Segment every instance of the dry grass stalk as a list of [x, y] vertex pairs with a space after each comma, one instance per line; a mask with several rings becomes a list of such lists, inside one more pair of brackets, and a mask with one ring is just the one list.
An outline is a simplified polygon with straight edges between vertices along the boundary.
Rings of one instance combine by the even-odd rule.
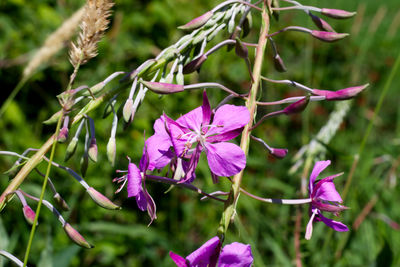
[[40, 65], [47, 62], [51, 57], [64, 47], [65, 42], [71, 39], [72, 36], [75, 32], [83, 16], [84, 12], [84, 6], [77, 11], [69, 18], [54, 32], [47, 38], [43, 45], [34, 55], [25, 68], [23, 72], [23, 79], [29, 78]]
[[78, 38], [76, 44], [72, 43], [70, 51], [70, 61], [72, 65], [76, 68], [76, 66], [86, 63], [90, 59], [97, 55], [97, 44], [101, 39], [104, 33], [108, 26], [109, 22], [108, 18], [111, 14], [111, 7], [114, 5], [111, 0], [88, 0], [85, 8], [85, 12], [84, 16], [80, 25], [81, 31]]

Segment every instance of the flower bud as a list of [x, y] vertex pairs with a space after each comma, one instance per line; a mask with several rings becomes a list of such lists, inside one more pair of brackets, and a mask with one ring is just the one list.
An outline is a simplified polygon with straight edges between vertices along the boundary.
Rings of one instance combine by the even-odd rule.
[[348, 36], [350, 34], [346, 33], [340, 33], [323, 31], [319, 31], [313, 30], [312, 32], [311, 30], [311, 35], [316, 38], [322, 41], [327, 42], [334, 42], [342, 39]]
[[123, 108], [123, 118], [125, 122], [129, 122], [131, 120], [132, 112], [133, 100], [131, 99], [127, 99], [127, 100]]
[[57, 111], [59, 112], [54, 113], [51, 117], [43, 122], [43, 124], [48, 125], [54, 124], [57, 123], [57, 122], [61, 115], [61, 111]]
[[236, 38], [235, 49], [235, 51], [236, 55], [242, 58], [246, 59], [248, 56], [248, 50], [246, 46], [241, 42], [239, 38]]
[[81, 168], [80, 170], [83, 177], [85, 177], [87, 169], [88, 169], [88, 155], [86, 154], [87, 155], [83, 155], [80, 161]]
[[271, 148], [270, 153], [270, 154], [276, 158], [280, 159], [284, 158], [287, 154], [288, 153], [288, 149], [283, 149]]
[[202, 15], [192, 20], [184, 25], [178, 27], [178, 29], [184, 30], [188, 30], [188, 31], [196, 29], [202, 26], [213, 16], [213, 12], [212, 11], [208, 11]]
[[80, 233], [76, 230], [68, 223], [66, 223], [63, 227], [63, 228], [70, 239], [78, 245], [82, 247], [87, 248], [89, 249], [94, 247], [94, 246], [88, 243]]
[[92, 161], [97, 162], [98, 150], [97, 144], [96, 142], [96, 138], [92, 137], [94, 138], [91, 138], [91, 142], [89, 147], [88, 154], [89, 157]]
[[73, 137], [69, 143], [67, 147], [65, 156], [64, 161], [67, 161], [71, 158], [75, 152], [77, 147], [78, 139], [77, 137]]
[[141, 82], [144, 86], [148, 88], [154, 92], [160, 94], [170, 94], [184, 91], [184, 86], [180, 85], [167, 83], [155, 82], [145, 81], [141, 81]]
[[203, 54], [204, 55], [202, 55], [194, 60], [193, 60], [185, 65], [183, 68], [183, 74], [189, 74], [199, 69], [203, 63], [207, 58], [207, 56]]
[[116, 205], [112, 202], [106, 197], [93, 188], [91, 187], [90, 186], [87, 190], [88, 193], [93, 200], [100, 206], [106, 209], [114, 210], [118, 209], [122, 209], [120, 207]]
[[110, 138], [107, 145], [107, 155], [108, 159], [112, 166], [114, 166], [116, 153], [116, 142], [115, 138], [111, 137]]
[[335, 31], [326, 21], [322, 19], [317, 16], [314, 15], [310, 12], [309, 14], [312, 20], [317, 27], [322, 31], [335, 32]]
[[311, 97], [307, 96], [291, 104], [285, 108], [284, 107], [283, 113], [287, 115], [303, 112], [302, 111], [305, 109], [309, 102], [310, 98]]
[[322, 8], [321, 10], [321, 14], [322, 14], [329, 17], [337, 19], [345, 19], [353, 17], [356, 13], [357, 12], [350, 12], [343, 10], [336, 9], [332, 9]]
[[279, 72], [286, 72], [287, 70], [283, 61], [279, 55], [280, 54], [276, 54], [274, 57], [274, 65], [275, 69]]
[[68, 136], [68, 133], [69, 131], [67, 127], [63, 127], [59, 132], [59, 134], [57, 140], [58, 142], [63, 143], [67, 140]]
[[328, 100], [332, 101], [335, 100], [345, 100], [350, 99], [354, 97], [359, 93], [369, 86], [369, 84], [364, 85], [352, 87], [347, 88], [336, 91], [321, 90], [315, 89], [312, 90], [312, 94], [321, 96], [325, 96], [327, 101]]
[[35, 215], [35, 212], [29, 207], [31, 206], [26, 205], [24, 206], [23, 207], [23, 213], [25, 218], [29, 224], [33, 225], [36, 213]]
[[59, 207], [64, 211], [69, 211], [70, 208], [69, 207], [65, 200], [61, 197], [59, 193], [56, 193], [53, 197], [53, 198], [55, 201], [55, 202], [58, 206]]

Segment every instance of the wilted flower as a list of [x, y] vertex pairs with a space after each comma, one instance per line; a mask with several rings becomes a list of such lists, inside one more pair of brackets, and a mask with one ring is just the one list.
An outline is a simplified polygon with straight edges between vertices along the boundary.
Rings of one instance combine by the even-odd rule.
[[346, 225], [340, 222], [335, 221], [327, 218], [323, 216], [321, 211], [333, 212], [338, 217], [339, 212], [348, 208], [339, 204], [343, 202], [339, 194], [336, 190], [333, 181], [335, 177], [342, 175], [342, 173], [330, 176], [318, 181], [315, 180], [321, 172], [328, 166], [331, 164], [330, 160], [325, 161], [320, 161], [316, 163], [311, 174], [309, 184], [309, 196], [311, 199], [311, 216], [309, 222], [307, 226], [305, 238], [310, 240], [312, 233], [312, 225], [313, 221], [322, 221], [328, 226], [337, 231], [343, 232], [349, 230]]
[[230, 266], [241, 267], [249, 267], [253, 262], [253, 258], [250, 245], [246, 245], [241, 243], [235, 242], [225, 246], [221, 252], [221, 243], [219, 237], [215, 236], [185, 258], [181, 256], [170, 251], [170, 256], [175, 263], [179, 267], [200, 267], [213, 266], [226, 267]]

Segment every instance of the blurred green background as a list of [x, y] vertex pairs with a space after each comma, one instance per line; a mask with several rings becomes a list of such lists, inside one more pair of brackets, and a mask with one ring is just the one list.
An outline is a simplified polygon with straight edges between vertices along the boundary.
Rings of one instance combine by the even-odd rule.
[[[327, 20], [339, 32], [350, 32], [351, 36], [340, 42], [329, 44], [320, 42], [300, 33], [291, 32], [278, 35], [275, 39], [289, 72], [279, 74], [272, 68], [270, 48], [266, 58], [263, 74], [273, 79], [292, 79], [314, 88], [334, 90], [370, 82], [370, 87], [356, 99], [332, 141], [326, 145], [327, 152], [324, 158], [332, 160], [332, 164], [323, 175], [345, 172], [343, 176], [335, 180], [337, 191], [342, 192], [352, 166], [385, 85], [389, 86], [382, 108], [373, 123], [371, 132], [357, 164], [345, 204], [351, 208], [343, 213], [340, 220], [351, 228], [350, 233], [336, 233], [321, 223], [314, 224], [313, 238], [308, 242], [303, 238], [308, 216], [308, 207], [281, 206], [261, 203], [242, 195], [237, 208], [238, 215], [227, 236], [227, 243], [235, 241], [251, 244], [256, 266], [296, 266], [295, 229], [296, 218], [300, 218], [300, 249], [303, 266], [400, 266], [400, 210], [397, 206], [400, 196], [397, 184], [400, 144], [399, 72], [389, 84], [388, 79], [400, 50], [400, 4], [397, 0], [329, 1], [303, 0], [303, 4], [359, 11], [355, 18], [343, 21]], [[152, 123], [165, 111], [173, 119], [201, 104], [200, 91], [161, 97], [149, 93], [131, 125], [125, 130], [120, 125], [117, 135], [117, 159], [115, 169], [108, 164], [105, 151], [112, 120], [111, 115], [103, 120], [101, 112], [90, 114], [95, 120], [100, 162], [90, 164], [86, 178], [87, 182], [122, 206], [122, 211], [108, 211], [94, 204], [79, 184], [61, 170], [53, 169], [51, 176], [58, 190], [72, 208], [62, 215], [96, 247], [90, 250], [82, 249], [69, 240], [58, 222], [47, 209], [42, 210], [28, 266], [174, 266], [168, 254], [170, 250], [185, 256], [215, 235], [223, 205], [209, 201], [200, 202], [198, 194], [177, 188], [164, 195], [167, 186], [148, 182], [148, 188], [157, 205], [157, 220], [148, 228], [148, 215], [138, 210], [134, 199], [126, 199], [126, 191], [114, 196], [117, 187], [112, 182], [116, 169], [127, 169], [127, 156], [138, 163], [143, 145], [143, 131], [149, 137], [152, 133]], [[130, 71], [179, 39], [183, 34], [177, 27], [217, 5], [220, 1], [180, 0], [151, 1], [119, 0], [113, 9], [112, 24], [99, 47], [99, 55], [80, 69], [75, 85], [94, 85], [115, 71]], [[301, 198], [300, 188], [302, 167], [293, 174], [288, 173], [296, 153], [316, 135], [334, 109], [334, 103], [319, 102], [310, 104], [306, 112], [292, 117], [270, 119], [254, 132], [272, 146], [289, 148], [289, 155], [283, 160], [272, 159], [256, 142], [251, 145], [243, 185], [248, 191], [264, 197], [283, 198]], [[1, 104], [21, 79], [24, 67], [50, 34], [83, 5], [85, 1], [71, 0], [46, 1], [9, 0], [0, 2], [0, 64]], [[55, 126], [45, 126], [41, 123], [60, 108], [55, 96], [65, 89], [71, 71], [66, 43], [64, 48], [39, 68], [27, 82], [0, 121], [0, 149], [21, 153], [28, 147], [38, 148], [50, 135]], [[209, 57], [199, 73], [186, 76], [186, 83], [216, 81], [238, 91], [248, 87], [249, 81], [245, 63], [230, 52], [223, 49]], [[20, 204], [15, 198], [2, 212], [0, 218], [0, 247], [23, 259], [30, 229], [23, 217]], [[280, 21], [272, 21], [271, 32], [289, 25], [315, 27], [302, 11], [281, 12]], [[205, 160], [202, 156], [195, 184], [208, 192], [229, 189], [229, 183], [223, 180], [214, 186]], [[293, 88], [263, 83], [262, 100], [275, 100], [296, 94]], [[42, 178], [33, 172], [22, 186], [23, 190], [39, 196]], [[56, 161], [79, 171], [79, 157], [72, 158], [67, 164], [63, 163], [66, 144], [57, 146]], [[260, 16], [253, 11], [254, 28], [245, 41], [256, 43]], [[0, 171], [4, 172], [12, 166], [15, 158], [0, 156]], [[214, 107], [225, 96], [220, 91], [208, 90], [211, 103]], [[0, 189], [6, 188], [10, 177], [6, 174], [0, 174]], [[230, 35], [222, 30], [212, 44], [225, 39]], [[259, 115], [278, 108], [259, 108]], [[0, 257], [0, 266], [11, 264]], [[365, 217], [357, 221], [364, 208]], [[80, 144], [78, 155], [84, 150]], [[52, 199], [49, 191], [45, 198]]]

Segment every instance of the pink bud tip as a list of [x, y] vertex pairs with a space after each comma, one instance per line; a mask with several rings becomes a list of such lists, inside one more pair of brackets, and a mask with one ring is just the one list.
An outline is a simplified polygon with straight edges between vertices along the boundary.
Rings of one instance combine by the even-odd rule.
[[345, 100], [350, 99], [354, 97], [370, 85], [366, 84], [364, 85], [352, 87], [347, 88], [336, 91], [332, 91], [324, 90], [313, 89], [312, 92], [314, 95], [325, 96], [327, 101], [328, 100], [332, 101], [337, 100]]
[[91, 141], [89, 148], [88, 154], [90, 159], [95, 162], [97, 162], [98, 149], [96, 141], [96, 138], [92, 138]]
[[288, 115], [302, 112], [305, 109], [309, 102], [310, 97], [308, 96], [305, 97], [293, 103], [286, 107], [283, 111], [284, 114]]
[[106, 197], [96, 190], [93, 188], [91, 187], [87, 189], [87, 191], [91, 198], [100, 206], [106, 209], [114, 210], [119, 209], [121, 208], [112, 202]]
[[323, 31], [319, 31], [313, 30], [312, 32], [311, 30], [311, 35], [316, 38], [322, 41], [329, 42], [334, 42], [342, 39], [348, 36], [350, 34], [346, 33], [340, 33]]
[[288, 149], [280, 149], [272, 148], [270, 152], [271, 155], [275, 157], [280, 159], [284, 158], [287, 154], [288, 153]]
[[287, 69], [282, 59], [279, 55], [280, 54], [276, 54], [274, 58], [274, 65], [275, 69], [279, 72], [286, 72], [287, 70]]
[[89, 249], [94, 247], [94, 246], [88, 243], [80, 233], [76, 230], [68, 223], [66, 223], [63, 228], [70, 239], [78, 245], [82, 247], [87, 248]]
[[178, 27], [178, 29], [187, 30], [193, 30], [198, 28], [202, 26], [213, 16], [213, 12], [211, 11], [209, 11], [204, 14], [192, 20], [186, 24]]
[[68, 136], [68, 128], [64, 127], [60, 130], [57, 140], [58, 142], [63, 143], [67, 140]]
[[357, 12], [350, 12], [343, 10], [336, 9], [332, 9], [322, 8], [321, 10], [321, 14], [322, 14], [329, 17], [337, 19], [345, 19], [353, 17], [356, 13]]
[[203, 63], [207, 58], [207, 56], [203, 54], [204, 55], [202, 55], [194, 60], [193, 60], [185, 65], [183, 68], [183, 74], [189, 74], [199, 69]]
[[335, 32], [335, 31], [326, 21], [322, 19], [317, 16], [316, 16], [311, 13], [309, 14], [314, 23], [320, 30], [330, 32]]
[[23, 207], [23, 213], [25, 218], [29, 224], [33, 225], [36, 213], [35, 215], [35, 212], [27, 205]]
[[160, 94], [170, 94], [184, 91], [184, 86], [182, 85], [166, 83], [156, 82], [145, 81], [141, 81], [142, 84], [154, 92]]

